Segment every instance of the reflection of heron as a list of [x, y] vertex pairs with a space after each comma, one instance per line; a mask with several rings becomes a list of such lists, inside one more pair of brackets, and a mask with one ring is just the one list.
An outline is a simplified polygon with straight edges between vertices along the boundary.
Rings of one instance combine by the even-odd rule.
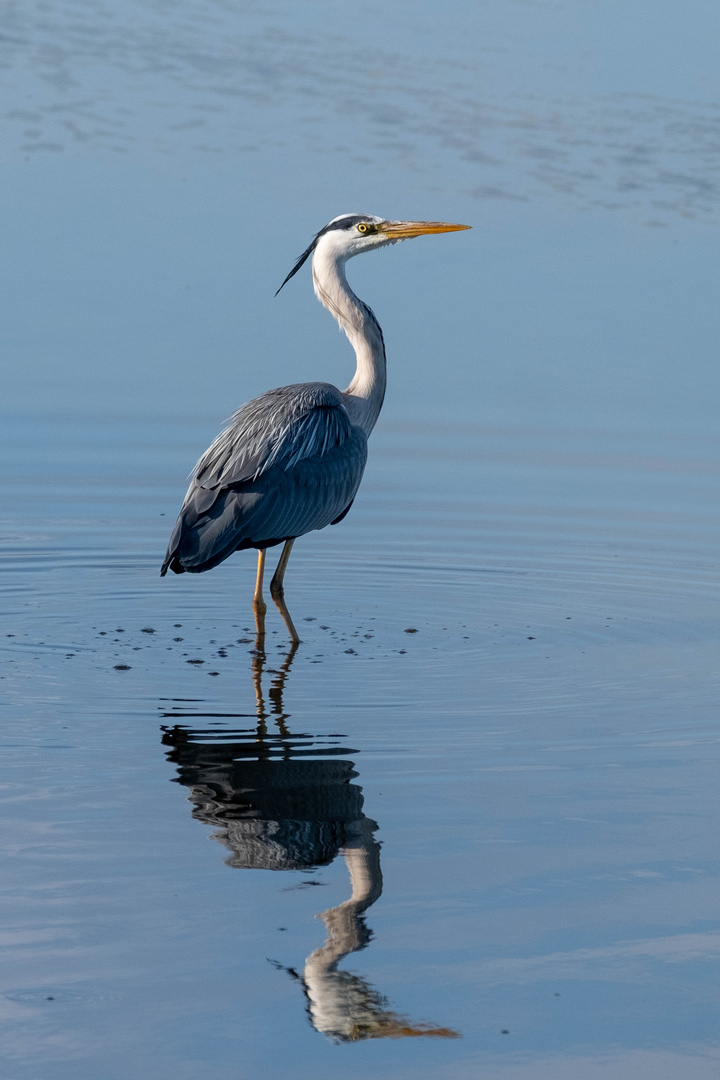
[[321, 914], [327, 930], [326, 942], [306, 959], [302, 979], [308, 1003], [309, 1016], [314, 1027], [333, 1041], [340, 1042], [358, 1041], [372, 1038], [422, 1036], [454, 1038], [459, 1034], [452, 1029], [438, 1027], [426, 1022], [412, 1022], [390, 1008], [387, 1000], [363, 977], [338, 969], [339, 962], [349, 954], [363, 949], [371, 940], [371, 932], [364, 922], [363, 914], [381, 895], [380, 847], [372, 834], [377, 825], [364, 816], [356, 825], [354, 836], [348, 838], [343, 848], [343, 855], [350, 874], [352, 893], [349, 899]]
[[253, 601], [258, 637], [264, 635], [265, 605], [262, 592], [266, 548], [285, 543], [269, 589], [293, 642], [300, 641], [284, 601], [283, 579], [295, 538], [341, 521], [350, 509], [361, 480], [367, 456], [367, 441], [379, 414], [385, 393], [386, 361], [382, 332], [373, 312], [350, 290], [345, 274], [345, 263], [357, 254], [423, 234], [462, 230], [469, 226], [435, 222], [389, 221], [368, 215], [346, 214], [334, 219], [320, 231], [286, 277], [283, 286], [311, 255], [315, 293], [346, 333], [356, 353], [356, 374], [344, 393], [328, 383], [302, 383], [271, 390], [243, 406], [199, 460], [167, 549], [161, 573], [201, 572], [217, 565], [235, 551], [253, 547], [259, 551], [256, 587]]
[[[363, 813], [362, 789], [352, 782], [357, 776], [352, 762], [339, 756], [356, 752], [332, 745], [324, 747], [307, 735], [291, 735], [281, 697], [293, 657], [292, 651], [275, 675], [269, 694], [272, 706], [267, 710], [262, 688], [264, 654], [256, 653], [253, 662], [258, 721], [256, 729], [235, 732], [190, 728], [182, 724], [164, 728], [163, 742], [178, 771], [177, 781], [189, 787], [194, 817], [218, 830], [214, 835], [231, 851], [226, 864], [240, 869], [306, 870], [331, 863], [341, 851], [350, 872], [352, 894], [348, 900], [321, 914], [327, 929], [326, 943], [307, 957], [301, 978], [313, 1027], [335, 1041], [353, 1041], [370, 1038], [416, 1036], [456, 1037], [456, 1031], [412, 1022], [391, 1010], [386, 1000], [363, 978], [337, 968], [346, 955], [364, 948], [372, 938], [363, 915], [382, 893], [380, 846], [374, 835], [378, 825]], [[186, 721], [191, 714], [174, 712], [165, 716]], [[277, 727], [277, 733], [267, 731], [271, 716]]]

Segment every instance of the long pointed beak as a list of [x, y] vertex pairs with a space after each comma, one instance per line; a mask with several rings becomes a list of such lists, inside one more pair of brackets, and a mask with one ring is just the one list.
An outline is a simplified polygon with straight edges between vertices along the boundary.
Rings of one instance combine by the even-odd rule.
[[466, 230], [472, 227], [467, 225], [441, 222], [411, 221], [384, 221], [378, 227], [378, 231], [392, 239], [402, 239], [415, 237], [421, 235]]

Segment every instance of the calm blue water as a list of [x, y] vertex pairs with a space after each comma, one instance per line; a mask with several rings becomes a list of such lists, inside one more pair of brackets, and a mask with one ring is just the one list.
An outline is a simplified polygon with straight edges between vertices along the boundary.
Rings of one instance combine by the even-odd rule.
[[[7, 1080], [262, 1080], [334, 1078], [544, 1080], [708, 1079], [717, 1075], [719, 648], [718, 215], [720, 200], [718, 17], [714, 4], [535, 3], [360, 5], [76, 0], [5, 7], [0, 40], [3, 188], [0, 612], [2, 739], [0, 1042]], [[472, 233], [420, 239], [350, 265], [351, 282], [379, 315], [389, 349], [389, 388], [360, 495], [346, 523], [297, 542], [285, 585], [303, 641], [294, 653], [274, 612], [264, 656], [252, 646], [253, 556], [240, 554], [207, 575], [160, 580], [158, 569], [192, 464], [236, 406], [269, 387], [306, 378], [348, 384], [353, 356], [301, 273], [276, 300], [273, 294], [310, 236], [332, 216], [348, 210], [472, 223]]]

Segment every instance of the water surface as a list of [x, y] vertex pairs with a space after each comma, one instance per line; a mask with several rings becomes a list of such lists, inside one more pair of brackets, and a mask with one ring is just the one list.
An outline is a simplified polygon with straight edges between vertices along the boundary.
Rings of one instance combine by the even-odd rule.
[[[329, 1077], [655, 1078], [703, 1080], [717, 1074], [718, 597], [717, 84], [713, 7], [543, 3], [379, 7], [189, 2], [9, 4], [3, 41], [5, 233], [0, 590], [3, 706], [2, 1073], [14, 1080]], [[275, 301], [272, 295], [310, 235], [333, 215], [349, 209], [469, 222], [472, 233], [423, 239], [351, 264], [351, 281], [376, 310], [387, 339], [391, 379], [361, 492], [346, 522], [295, 545], [286, 593], [304, 641], [292, 651], [273, 611], [265, 652], [255, 651], [250, 607], [254, 559], [245, 552], [205, 575], [160, 580], [159, 565], [191, 465], [232, 410], [267, 387], [309, 377], [348, 383], [352, 357], [301, 274]]]

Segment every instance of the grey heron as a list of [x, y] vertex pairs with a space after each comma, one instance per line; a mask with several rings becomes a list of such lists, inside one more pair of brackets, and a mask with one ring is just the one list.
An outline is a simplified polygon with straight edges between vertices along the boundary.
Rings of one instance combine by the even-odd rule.
[[285, 544], [269, 589], [294, 644], [300, 640], [284, 600], [284, 577], [295, 538], [343, 520], [352, 506], [365, 468], [368, 440], [382, 407], [386, 382], [386, 357], [382, 331], [373, 311], [349, 288], [344, 264], [355, 255], [421, 235], [464, 230], [470, 226], [440, 222], [389, 220], [366, 214], [343, 214], [320, 230], [289, 272], [278, 293], [312, 255], [313, 290], [347, 335], [356, 355], [356, 372], [345, 392], [323, 382], [300, 383], [274, 389], [242, 406], [198, 461], [170, 540], [161, 572], [200, 573], [219, 564], [235, 551], [251, 548], [259, 550], [253, 607], [259, 641], [264, 638], [266, 606], [262, 592], [266, 552], [269, 547]]

